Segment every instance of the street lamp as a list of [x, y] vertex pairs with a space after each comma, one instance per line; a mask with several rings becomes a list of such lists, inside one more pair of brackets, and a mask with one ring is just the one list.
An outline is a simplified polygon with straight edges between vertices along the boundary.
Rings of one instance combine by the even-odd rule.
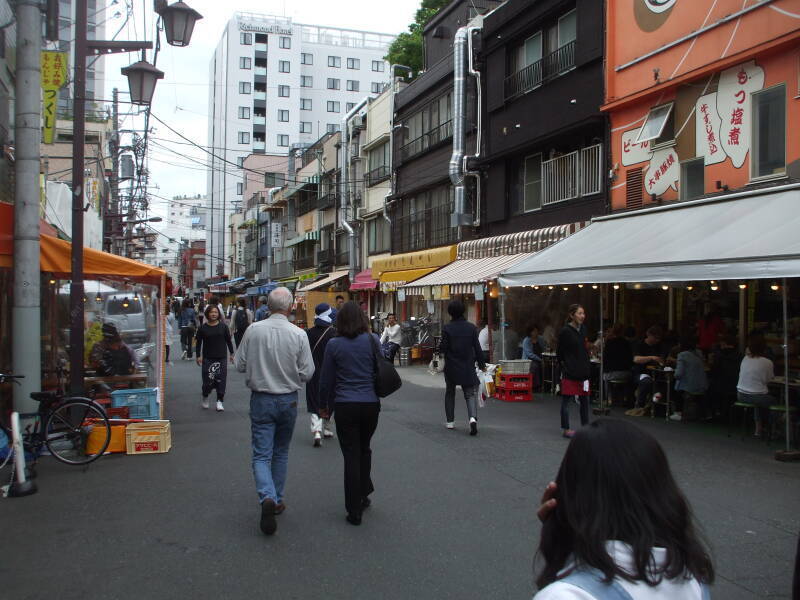
[[182, 1], [177, 2], [177, 3], [159, 8], [157, 10], [164, 22], [164, 29], [168, 44], [181, 47], [189, 44], [196, 21], [204, 17]]
[[121, 69], [121, 73], [128, 78], [131, 103], [141, 105], [148, 105], [151, 103], [155, 88], [156, 82], [164, 77], [164, 73], [146, 61], [141, 60], [131, 65]]
[[125, 225], [130, 225], [151, 222], [161, 222], [163, 221], [162, 217], [156, 216], [147, 219], [131, 220], [125, 221]]

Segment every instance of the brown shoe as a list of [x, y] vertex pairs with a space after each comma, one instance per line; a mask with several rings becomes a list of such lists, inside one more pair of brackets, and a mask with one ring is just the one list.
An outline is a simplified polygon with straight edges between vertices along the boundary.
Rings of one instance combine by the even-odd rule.
[[285, 511], [286, 507], [285, 503], [281, 502], [275, 505], [274, 513], [275, 515], [279, 515], [283, 513]]

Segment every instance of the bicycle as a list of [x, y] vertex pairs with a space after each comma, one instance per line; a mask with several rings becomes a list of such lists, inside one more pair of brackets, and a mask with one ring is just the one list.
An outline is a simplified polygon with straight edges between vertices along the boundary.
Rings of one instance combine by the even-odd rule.
[[[33, 425], [28, 424], [22, 434], [23, 450], [37, 461], [44, 446], [53, 457], [63, 463], [71, 465], [87, 465], [103, 455], [109, 444], [111, 437], [111, 427], [105, 409], [90, 398], [64, 395], [60, 385], [58, 391], [35, 392], [31, 393], [31, 398], [39, 403], [39, 410], [35, 413], [19, 414], [22, 419], [36, 418]], [[0, 384], [8, 382], [19, 384], [18, 379], [24, 378], [24, 375], [0, 374]], [[13, 433], [4, 420], [0, 418], [0, 428], [11, 442]], [[87, 443], [90, 433], [100, 430], [99, 434], [94, 433], [93, 450], [87, 454]]]

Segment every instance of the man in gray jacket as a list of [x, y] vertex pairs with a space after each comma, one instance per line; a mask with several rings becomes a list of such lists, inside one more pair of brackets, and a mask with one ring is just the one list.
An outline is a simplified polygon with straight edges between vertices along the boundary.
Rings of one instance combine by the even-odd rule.
[[273, 534], [277, 527], [275, 516], [284, 511], [283, 494], [288, 468], [288, 453], [296, 419], [298, 390], [312, 377], [315, 369], [306, 333], [287, 320], [293, 301], [291, 292], [284, 286], [272, 291], [268, 299], [270, 317], [252, 324], [247, 329], [234, 357], [235, 365], [240, 372], [246, 372], [246, 384], [251, 390], [250, 410], [253, 454], [252, 463], [261, 510], [260, 529], [267, 535]]

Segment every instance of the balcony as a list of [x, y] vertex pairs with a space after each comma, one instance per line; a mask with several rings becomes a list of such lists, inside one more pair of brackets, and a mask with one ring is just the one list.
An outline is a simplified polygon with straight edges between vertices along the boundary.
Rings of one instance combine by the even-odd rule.
[[444, 123], [406, 144], [400, 148], [400, 156], [401, 160], [406, 160], [422, 153], [444, 141], [452, 137], [453, 133], [452, 120]]
[[265, 101], [267, 96], [266, 91], [261, 91], [257, 90], [253, 92], [253, 96], [255, 100], [263, 100]]
[[316, 195], [309, 193], [301, 193], [300, 198], [297, 202], [297, 215], [299, 216], [307, 213], [317, 208], [317, 202]]
[[263, 140], [254, 140], [253, 143], [253, 152], [256, 153], [264, 153], [266, 148], [265, 141]]
[[309, 269], [313, 268], [316, 264], [316, 260], [315, 256], [311, 255], [311, 256], [296, 258], [294, 262], [295, 270], [300, 270]]
[[317, 210], [323, 210], [334, 207], [336, 203], [337, 194], [333, 192], [329, 192], [329, 193], [322, 196], [317, 199]]
[[270, 275], [272, 279], [276, 279], [288, 277], [293, 274], [293, 270], [292, 261], [282, 261], [271, 265], [270, 271]]
[[388, 179], [391, 174], [391, 170], [389, 166], [384, 165], [376, 168], [368, 172], [365, 177], [367, 187], [373, 186], [379, 183]]
[[253, 70], [253, 71], [255, 75], [259, 75], [266, 76], [267, 74], [267, 68], [263, 66], [255, 66]]
[[579, 150], [542, 162], [542, 204], [547, 205], [601, 192], [603, 188], [603, 151], [602, 144], [599, 144]]
[[507, 77], [504, 83], [505, 99], [508, 100], [528, 92], [548, 81], [575, 67], [575, 42], [573, 41], [526, 67]]
[[405, 216], [397, 217], [393, 220], [392, 232], [393, 252], [398, 253], [427, 249], [457, 242], [457, 228], [450, 226], [450, 216], [452, 212], [452, 205], [446, 204]]
[[254, 125], [266, 125], [266, 116], [264, 115], [260, 115], [254, 114], [254, 115], [252, 120]]
[[317, 251], [317, 261], [320, 267], [332, 265], [336, 257], [333, 249], [328, 249], [324, 250]]
[[255, 43], [255, 48], [254, 48], [256, 52], [267, 52], [268, 44], [266, 43]]
[[349, 265], [349, 259], [350, 255], [349, 251], [344, 251], [336, 254], [335, 264], [338, 266], [345, 266]]

